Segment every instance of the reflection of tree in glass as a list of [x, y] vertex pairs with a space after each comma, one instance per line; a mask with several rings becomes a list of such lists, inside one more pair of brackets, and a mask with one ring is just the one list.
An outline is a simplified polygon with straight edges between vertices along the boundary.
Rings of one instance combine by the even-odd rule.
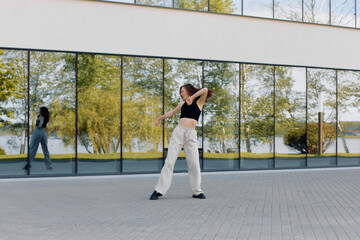
[[206, 64], [204, 77], [205, 81], [204, 85], [215, 92], [216, 96], [207, 103], [205, 109], [206, 117], [205, 115], [204, 136], [209, 142], [211, 148], [216, 149], [220, 146], [220, 151], [218, 152], [226, 153], [230, 147], [238, 144], [231, 143], [239, 139], [238, 128], [239, 121], [238, 98], [239, 91], [238, 88], [238, 64], [223, 63], [217, 62], [207, 62]]
[[335, 1], [331, 1], [331, 24], [334, 25], [339, 25], [344, 26], [355, 27], [355, 1], [353, 0], [339, 0]]
[[47, 127], [49, 133], [54, 134], [62, 140], [67, 145], [74, 144], [75, 136], [75, 54], [47, 52], [31, 52], [31, 57], [30, 61], [31, 68], [30, 91], [30, 113], [32, 130], [34, 130], [38, 111], [40, 106], [47, 106], [51, 114], [50, 121]]
[[302, 21], [302, 0], [276, 0], [274, 5], [275, 9], [275, 18], [279, 19], [283, 19], [297, 21]]
[[172, 0], [136, 0], [136, 4], [152, 5], [157, 6], [164, 6], [171, 7], [172, 5]]
[[174, 0], [174, 6], [175, 8], [190, 9], [204, 11], [208, 10], [208, 0]]
[[[318, 123], [310, 123], [305, 127], [293, 129], [285, 134], [284, 139], [284, 143], [288, 146], [293, 148], [299, 151], [303, 154], [307, 153], [311, 154], [315, 154], [319, 152], [318, 143]], [[336, 137], [336, 129], [334, 125], [323, 123], [322, 142], [322, 147], [324, 153], [328, 147], [333, 143]], [[307, 129], [307, 134], [305, 133]]]
[[123, 119], [123, 143], [124, 151], [129, 152], [155, 152], [162, 148], [162, 128], [156, 128], [154, 123], [156, 118], [162, 114], [162, 63], [161, 59], [125, 57], [123, 65]]
[[[0, 84], [1, 88], [0, 95], [0, 127], [5, 127], [2, 129], [12, 136], [8, 143], [12, 149], [20, 148], [19, 154], [25, 153], [25, 144], [26, 140], [25, 135], [26, 128], [27, 90], [27, 52], [23, 51], [5, 50], [0, 50]], [[20, 146], [18, 146], [18, 142], [20, 142]]]
[[210, 2], [210, 11], [214, 12], [227, 13], [234, 13], [235, 9], [235, 5], [233, 1], [231, 0], [209, 0]]
[[[339, 116], [338, 127], [338, 133], [343, 145], [344, 149], [346, 153], [350, 153], [349, 149], [347, 145], [345, 130], [349, 128], [360, 130], [360, 121], [358, 118], [356, 121], [356, 110], [359, 114], [360, 110], [360, 73], [351, 71], [338, 71], [338, 112]], [[353, 117], [343, 117], [350, 114], [354, 113]]]
[[270, 152], [272, 152], [274, 127], [274, 114], [273, 110], [274, 98], [274, 90], [273, 92], [274, 84], [274, 69], [272, 66], [260, 65], [247, 65], [243, 64], [242, 67], [241, 92], [241, 107], [242, 129], [241, 131], [245, 142], [247, 152], [251, 152], [251, 145], [261, 142], [269, 144]]
[[[287, 67], [283, 67], [277, 66], [275, 69], [275, 74], [276, 78], [275, 85], [275, 121], [276, 119], [275, 129], [276, 135], [281, 135], [290, 130], [291, 129], [300, 127], [305, 124], [306, 112], [305, 91], [298, 90], [294, 87], [296, 80], [292, 75], [292, 69]], [[306, 85], [305, 78], [303, 84]]]
[[329, 24], [330, 19], [329, 16], [329, 0], [304, 0], [304, 21], [308, 22], [317, 23]]
[[115, 153], [119, 150], [120, 146], [120, 86], [121, 61], [120, 57], [85, 54], [79, 55], [78, 68], [78, 127], [79, 141], [86, 149], [90, 153], [98, 154]]
[[308, 69], [308, 122], [318, 122], [318, 96], [319, 92], [324, 92], [324, 122], [331, 123], [335, 124], [336, 120], [336, 78], [335, 71], [330, 70], [312, 69]]

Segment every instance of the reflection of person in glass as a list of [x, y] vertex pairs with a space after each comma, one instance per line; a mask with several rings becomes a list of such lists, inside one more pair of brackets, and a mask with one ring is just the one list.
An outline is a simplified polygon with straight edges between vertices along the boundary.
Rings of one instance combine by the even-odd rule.
[[174, 166], [181, 149], [184, 148], [192, 190], [193, 192], [193, 198], [206, 199], [205, 195], [201, 189], [201, 178], [199, 160], [199, 156], [197, 138], [197, 134], [195, 128], [202, 110], [204, 104], [212, 95], [213, 91], [203, 88], [199, 89], [190, 84], [187, 84], [180, 87], [180, 95], [184, 101], [181, 101], [176, 108], [160, 117], [155, 122], [156, 126], [160, 126], [160, 121], [173, 116], [177, 113], [181, 111], [179, 124], [173, 131], [169, 144], [167, 157], [164, 165], [161, 171], [161, 175], [155, 188], [155, 190], [151, 195], [150, 200], [157, 200], [159, 196], [164, 196], [170, 187], [172, 179]]
[[[46, 167], [50, 170], [53, 169], [51, 160], [47, 145], [48, 139], [47, 133], [45, 129], [47, 124], [48, 123], [50, 118], [50, 114], [47, 108], [45, 107], [41, 107], [37, 116], [36, 124], [36, 128], [32, 134], [31, 139], [29, 155], [30, 163], [34, 160], [36, 154], [38, 149], [39, 143], [41, 143], [43, 153]], [[25, 169], [29, 169], [32, 165], [28, 164], [23, 168]]]

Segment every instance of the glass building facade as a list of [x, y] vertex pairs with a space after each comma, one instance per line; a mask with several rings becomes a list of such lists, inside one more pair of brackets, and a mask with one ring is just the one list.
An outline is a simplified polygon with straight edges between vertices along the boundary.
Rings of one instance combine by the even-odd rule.
[[[196, 128], [200, 155], [201, 171], [226, 171], [230, 170], [354, 166], [360, 166], [360, 71], [337, 69], [256, 64], [252, 63], [178, 59], [86, 53], [41, 51], [12, 49], [0, 49], [0, 177], [109, 174], [150, 173], [159, 173], [165, 159], [171, 134], [178, 122], [179, 115], [166, 120], [157, 128], [154, 123], [156, 118], [176, 107], [180, 100], [179, 87], [187, 82], [199, 87], [206, 87], [215, 91], [214, 97], [205, 106]], [[53, 163], [53, 170], [46, 169], [41, 146], [29, 171], [22, 169], [28, 161], [28, 151], [38, 112], [40, 106], [47, 106], [52, 114], [47, 127], [49, 152]], [[180, 172], [188, 170], [183, 150], [175, 166], [175, 171]]]
[[102, 1], [154, 6], [201, 11], [215, 12], [219, 13], [248, 16], [284, 20], [329, 25], [353, 28], [360, 28], [360, 0], [274, 0], [192, 0], [188, 1], [184, 0], [104, 0]]

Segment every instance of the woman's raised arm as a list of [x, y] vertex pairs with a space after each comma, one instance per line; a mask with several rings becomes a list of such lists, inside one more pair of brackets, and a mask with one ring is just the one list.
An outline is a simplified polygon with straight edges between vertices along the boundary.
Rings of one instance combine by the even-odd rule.
[[157, 126], [159, 126], [161, 120], [163, 120], [167, 118], [169, 118], [173, 116], [180, 111], [181, 111], [181, 108], [184, 103], [184, 101], [180, 102], [177, 106], [177, 107], [172, 110], [168, 112], [156, 119], [155, 124]]

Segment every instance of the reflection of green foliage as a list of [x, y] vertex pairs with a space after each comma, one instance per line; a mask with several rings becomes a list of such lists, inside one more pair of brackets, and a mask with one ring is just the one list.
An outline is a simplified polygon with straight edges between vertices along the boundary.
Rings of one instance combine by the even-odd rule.
[[78, 73], [78, 125], [79, 141], [86, 148], [88, 152], [91, 152], [90, 148], [91, 144], [93, 148], [93, 153], [97, 154], [102, 153], [116, 153], [120, 147], [120, 74], [121, 70], [120, 65], [120, 58], [118, 57], [85, 54], [79, 56]]
[[214, 12], [229, 13], [233, 13], [235, 9], [234, 8], [234, 4], [232, 0], [209, 0], [210, 2], [210, 11]]
[[233, 145], [232, 141], [237, 141], [234, 139], [238, 139], [238, 126], [239, 122], [238, 119], [239, 115], [238, 104], [238, 64], [234, 64], [214, 62], [207, 62], [205, 68], [204, 82], [207, 88], [215, 91], [215, 95], [204, 107], [206, 118], [209, 118], [204, 124], [204, 137], [208, 139], [211, 147], [215, 147], [220, 145], [220, 152], [226, 153], [231, 145]]
[[199, 10], [206, 10], [208, 6], [208, 0], [175, 0], [174, 3], [175, 7], [178, 8], [188, 9]]
[[241, 92], [241, 104], [242, 132], [244, 136], [247, 152], [251, 152], [251, 139], [255, 144], [258, 142], [269, 143], [270, 147], [272, 147], [274, 127], [274, 113], [273, 109], [274, 97], [274, 84], [273, 73], [274, 69], [272, 66], [258, 65], [247, 65], [243, 64], [242, 67]]
[[5, 150], [0, 147], [0, 155], [6, 155], [6, 154]]
[[141, 151], [152, 152], [156, 151], [160, 148], [162, 148], [162, 127], [156, 127], [154, 123], [157, 117], [162, 115], [162, 63], [161, 59], [143, 58], [137, 58], [127, 57], [123, 59], [123, 89], [123, 150], [126, 152], [132, 152], [136, 149], [141, 149]]
[[[292, 129], [284, 135], [284, 143], [289, 146], [299, 151], [303, 154], [306, 153], [313, 154], [318, 153], [319, 149], [318, 148], [318, 123], [308, 123], [307, 128], [307, 135], [306, 132], [306, 127]], [[336, 137], [336, 127], [330, 124], [324, 123], [323, 124], [322, 138], [323, 150], [324, 151], [332, 144]]]
[[7, 61], [8, 55], [4, 50], [0, 50], [0, 108], [0, 128], [4, 123], [8, 125], [8, 121], [4, 119], [4, 117], [11, 118], [13, 117], [13, 112], [9, 109], [4, 107], [5, 103], [12, 97], [18, 97], [17, 91], [19, 88], [19, 84], [21, 81], [21, 77], [17, 73], [17, 69], [21, 68], [20, 59], [16, 58], [11, 59], [11, 61]]
[[231, 13], [234, 12], [234, 5], [233, 1], [229, 0], [179, 0], [175, 0], [174, 4], [176, 8], [190, 9], [197, 10], [207, 10], [209, 4], [208, 1], [210, 1], [210, 11], [215, 12], [227, 13]]

